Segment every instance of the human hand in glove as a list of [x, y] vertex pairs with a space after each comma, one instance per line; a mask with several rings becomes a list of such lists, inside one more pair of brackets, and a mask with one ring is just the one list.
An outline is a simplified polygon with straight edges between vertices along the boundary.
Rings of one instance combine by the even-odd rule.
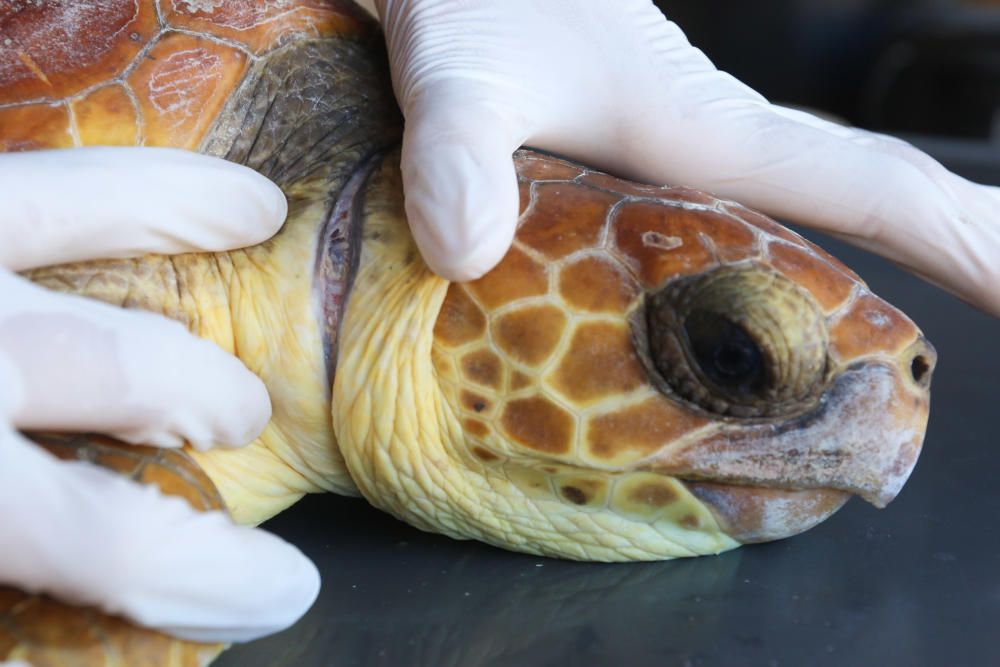
[[402, 162], [406, 207], [416, 241], [432, 269], [451, 280], [472, 280], [492, 268], [508, 251], [515, 229], [519, 201], [511, 153], [524, 144], [555, 152], [643, 182], [693, 186], [833, 235], [893, 260], [988, 312], [1000, 316], [1000, 189], [974, 184], [953, 174], [914, 147], [892, 138], [841, 126], [771, 104], [739, 81], [719, 70], [648, 0], [375, 0], [386, 35], [396, 95], [406, 118]]
[[197, 513], [184, 502], [86, 463], [60, 461], [22, 437], [18, 430], [101, 432], [128, 442], [165, 447], [241, 447], [256, 438], [271, 416], [265, 385], [236, 359], [209, 342], [193, 337], [179, 324], [153, 314], [123, 310], [78, 297], [49, 292], [16, 275], [14, 271], [77, 260], [230, 249], [261, 242], [273, 234], [284, 220], [286, 205], [282, 192], [252, 170], [218, 159], [170, 149], [92, 148], [0, 155], [0, 397], [0, 582], [127, 616], [135, 622], [197, 641], [243, 641], [283, 629], [304, 613], [316, 596], [320, 579], [314, 566], [296, 548], [262, 531], [234, 525], [222, 512]]

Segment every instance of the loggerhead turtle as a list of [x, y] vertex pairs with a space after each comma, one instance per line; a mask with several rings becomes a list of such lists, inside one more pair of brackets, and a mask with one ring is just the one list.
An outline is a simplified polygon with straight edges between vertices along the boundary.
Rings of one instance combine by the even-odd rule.
[[[261, 438], [242, 451], [164, 451], [127, 447], [93, 436], [34, 436], [57, 455], [97, 463], [183, 496], [199, 509], [226, 508], [236, 521], [258, 524], [312, 491], [359, 495], [419, 528], [526, 552], [586, 560], [633, 561], [719, 553], [743, 543], [785, 538], [825, 520], [854, 493], [881, 507], [897, 494], [915, 464], [924, 437], [935, 352], [908, 317], [873, 295], [859, 278], [827, 253], [757, 213], [696, 191], [634, 184], [527, 149], [516, 154], [522, 217], [514, 246], [498, 268], [473, 284], [449, 284], [429, 273], [412, 242], [404, 216], [396, 146], [401, 128], [376, 24], [348, 0], [93, 0], [77, 2], [42, 1], [0, 4], [0, 149], [9, 151], [102, 144], [171, 146], [203, 151], [251, 166], [279, 183], [289, 199], [288, 221], [274, 239], [245, 251], [60, 265], [26, 274], [47, 287], [165, 314], [238, 356], [267, 382], [274, 416]], [[28, 658], [37, 665], [204, 664], [222, 649], [169, 639], [116, 619], [9, 589], [0, 589], [0, 658]]]

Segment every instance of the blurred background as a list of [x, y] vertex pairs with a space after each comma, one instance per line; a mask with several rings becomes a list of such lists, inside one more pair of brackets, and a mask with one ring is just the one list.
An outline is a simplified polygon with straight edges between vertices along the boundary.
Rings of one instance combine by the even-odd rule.
[[717, 65], [762, 92], [773, 101], [815, 107], [837, 115], [856, 125], [876, 130], [991, 141], [1000, 146], [1000, 0], [766, 0], [749, 3], [739, 0], [658, 0], [661, 10], [684, 28], [693, 44], [704, 50]]
[[[969, 178], [983, 183], [1000, 181], [1000, 0], [656, 0], [662, 11], [684, 29], [692, 43], [703, 50], [717, 66], [747, 83], [774, 102], [825, 112], [855, 126], [903, 136]], [[374, 13], [374, 0], [358, 1]]]

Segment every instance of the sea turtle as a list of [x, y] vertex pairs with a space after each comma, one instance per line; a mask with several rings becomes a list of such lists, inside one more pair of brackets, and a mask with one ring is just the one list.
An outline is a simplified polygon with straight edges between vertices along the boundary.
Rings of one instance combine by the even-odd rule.
[[[183, 496], [199, 509], [225, 507], [238, 522], [259, 523], [313, 491], [359, 495], [419, 528], [536, 554], [600, 561], [649, 560], [718, 553], [745, 543], [789, 537], [826, 519], [854, 493], [881, 507], [895, 497], [915, 464], [924, 437], [935, 352], [909, 318], [871, 293], [861, 279], [825, 252], [758, 213], [690, 189], [638, 185], [535, 151], [516, 153], [522, 212], [515, 244], [498, 268], [472, 284], [448, 284], [425, 268], [404, 220], [397, 145], [401, 132], [377, 24], [348, 0], [41, 0], [0, 4], [0, 149], [9, 151], [98, 144], [171, 146], [198, 150], [249, 165], [275, 180], [289, 197], [289, 216], [279, 235], [262, 245], [234, 252], [94, 262], [46, 268], [25, 274], [44, 286], [167, 315], [240, 357], [268, 384], [274, 417], [258, 441], [240, 451], [165, 451], [122, 446], [94, 436], [33, 436], [57, 455], [97, 463]], [[0, 658], [27, 657], [39, 665], [205, 664], [222, 648], [175, 641], [116, 619], [0, 588]]]

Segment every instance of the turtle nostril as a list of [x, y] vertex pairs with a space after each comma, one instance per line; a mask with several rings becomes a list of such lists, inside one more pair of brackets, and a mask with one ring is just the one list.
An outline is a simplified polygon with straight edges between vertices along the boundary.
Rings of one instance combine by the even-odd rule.
[[908, 364], [909, 372], [914, 382], [919, 388], [926, 390], [930, 388], [932, 377], [937, 361], [937, 353], [933, 346], [921, 335], [915, 343], [900, 355], [901, 372], [906, 368], [906, 360], [909, 360]]
[[911, 370], [914, 381], [921, 385], [925, 384], [929, 381], [931, 372], [931, 365], [928, 359], [922, 355], [918, 355], [911, 361]]

